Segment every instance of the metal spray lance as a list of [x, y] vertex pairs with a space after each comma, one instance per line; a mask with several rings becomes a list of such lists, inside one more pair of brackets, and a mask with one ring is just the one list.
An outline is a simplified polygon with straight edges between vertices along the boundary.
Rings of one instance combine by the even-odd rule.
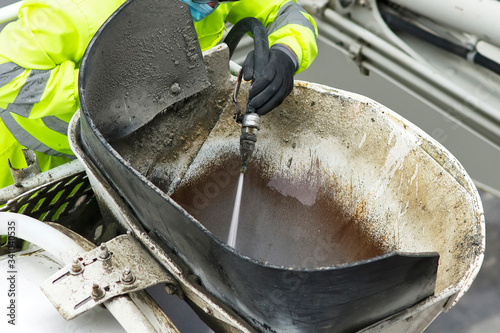
[[237, 96], [241, 82], [242, 74], [240, 70], [233, 94], [233, 101], [235, 105], [236, 111], [235, 117], [236, 121], [242, 125], [241, 129], [240, 144], [241, 166], [241, 172], [243, 173], [246, 171], [247, 165], [253, 153], [257, 139], [257, 133], [260, 129], [260, 116], [251, 107], [247, 106], [247, 112], [243, 115], [237, 101]]
[[[267, 63], [269, 58], [269, 45], [267, 32], [263, 24], [255, 18], [248, 17], [236, 23], [227, 36], [224, 41], [228, 45], [231, 57], [238, 43], [244, 34], [251, 31], [254, 41], [254, 65], [252, 82], [261, 75], [263, 70]], [[257, 133], [260, 128], [260, 117], [256, 112], [254, 108], [250, 106], [250, 100], [248, 101], [246, 113], [243, 115], [237, 101], [237, 97], [242, 78], [242, 72], [240, 69], [233, 93], [233, 99], [236, 109], [235, 120], [242, 125], [240, 140], [241, 172], [245, 172], [249, 161], [254, 151], [257, 138]]]

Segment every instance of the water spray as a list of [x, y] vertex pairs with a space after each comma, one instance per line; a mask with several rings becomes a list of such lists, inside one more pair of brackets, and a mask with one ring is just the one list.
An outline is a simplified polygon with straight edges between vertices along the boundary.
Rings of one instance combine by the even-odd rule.
[[[256, 112], [254, 108], [250, 106], [250, 99], [248, 100], [246, 113], [242, 114], [237, 98], [243, 75], [240, 69], [234, 89], [232, 98], [236, 109], [236, 112], [234, 117], [237, 123], [241, 123], [240, 149], [241, 161], [241, 166], [237, 192], [228, 240], [228, 244], [234, 248], [236, 244], [236, 240], [244, 176], [248, 164], [253, 154], [257, 140], [257, 133], [260, 128], [260, 117]], [[267, 32], [263, 24], [255, 18], [249, 17], [236, 23], [226, 37], [224, 41], [228, 46], [231, 57], [235, 50], [237, 45], [243, 36], [251, 31], [254, 41], [254, 63], [252, 83], [260, 76], [269, 59], [269, 45]]]

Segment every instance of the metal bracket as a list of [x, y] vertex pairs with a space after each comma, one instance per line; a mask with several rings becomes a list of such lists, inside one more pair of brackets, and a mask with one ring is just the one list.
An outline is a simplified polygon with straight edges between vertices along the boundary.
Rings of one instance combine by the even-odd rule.
[[22, 149], [23, 154], [27, 164], [27, 167], [18, 169], [13, 167], [10, 160], [7, 161], [10, 171], [15, 183], [17, 183], [37, 175], [41, 173], [41, 171], [35, 152], [29, 149]]
[[363, 46], [359, 44], [350, 44], [348, 52], [349, 52], [349, 56], [358, 66], [360, 70], [360, 73], [364, 75], [369, 75], [369, 73], [368, 69], [364, 67], [362, 63], [363, 59], [362, 48]]
[[322, 16], [323, 13], [325, 9], [329, 4], [331, 0], [298, 0], [299, 5], [303, 7], [308, 13], [320, 16]]
[[72, 319], [100, 304], [116, 296], [144, 289], [162, 283], [175, 284], [176, 282], [172, 276], [158, 264], [154, 258], [130, 235], [121, 235], [100, 246], [77, 257], [72, 262], [41, 284], [41, 289], [66, 320]]

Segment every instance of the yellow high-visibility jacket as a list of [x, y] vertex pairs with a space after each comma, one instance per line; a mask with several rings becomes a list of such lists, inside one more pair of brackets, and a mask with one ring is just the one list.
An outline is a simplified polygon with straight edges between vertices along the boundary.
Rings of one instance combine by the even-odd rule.
[[[8, 158], [15, 169], [27, 166], [21, 148], [29, 148], [35, 151], [42, 171], [58, 166], [74, 158], [67, 139], [68, 122], [79, 107], [78, 84], [78, 74], [80, 63], [88, 43], [103, 23], [126, 0], [25, 0], [19, 11], [19, 19], [7, 25], [0, 33], [0, 188], [13, 183], [7, 163]], [[221, 3], [213, 13], [199, 22], [194, 23], [202, 50], [215, 46], [223, 36], [225, 21], [234, 23], [245, 17], [257, 17], [268, 29], [270, 44], [285, 44], [296, 53], [299, 63], [298, 73], [311, 64], [317, 53], [317, 28], [312, 18], [293, 0], [242, 0], [237, 2]]]

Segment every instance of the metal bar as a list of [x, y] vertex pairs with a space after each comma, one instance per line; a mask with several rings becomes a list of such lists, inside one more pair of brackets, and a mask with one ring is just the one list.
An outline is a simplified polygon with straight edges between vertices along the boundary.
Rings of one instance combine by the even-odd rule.
[[27, 179], [17, 184], [0, 189], [0, 205], [5, 203], [9, 200], [14, 198], [21, 194], [56, 180], [62, 179], [71, 175], [75, 175], [84, 171], [84, 167], [79, 160], [75, 160], [61, 166], [39, 174], [33, 177]]
[[155, 327], [158, 332], [178, 333], [179, 331], [174, 324], [170, 319], [150, 295], [146, 291], [143, 290], [130, 293], [128, 295], [141, 311], [148, 319], [151, 324]]
[[[72, 239], [61, 232], [31, 217], [19, 214], [2, 212], [0, 215], [0, 234], [7, 234], [7, 221], [15, 220], [16, 228], [16, 237], [26, 240], [39, 246], [53, 255], [62, 263], [70, 263], [77, 253], [86, 251]], [[123, 295], [104, 302], [104, 305], [124, 328], [128, 332], [158, 332], [128, 295]], [[177, 332], [173, 329], [172, 332]]]
[[479, 101], [473, 94], [440, 75], [437, 71], [425, 66], [390, 44], [368, 31], [338, 14], [330, 9], [326, 9], [323, 17], [316, 20], [321, 34], [332, 40], [338, 48], [349, 51], [351, 46], [359, 46], [359, 56], [364, 64], [371, 64], [378, 62], [378, 67], [388, 75], [396, 75], [400, 86], [417, 87], [421, 99], [426, 100], [430, 98], [442, 101], [440, 109], [444, 106], [454, 106], [455, 114], [451, 114], [454, 118], [458, 117], [463, 124], [495, 146], [500, 146], [500, 116], [498, 110], [486, 103]]
[[241, 66], [237, 63], [233, 61], [230, 61], [230, 73], [234, 76], [238, 76], [239, 71], [241, 70]]
[[22, 1], [19, 1], [1, 8], [0, 9], [0, 24], [6, 23], [15, 20], [18, 16], [18, 12], [21, 5]]
[[492, 43], [500, 47], [500, 22], [497, 18], [500, 17], [500, 4], [498, 1], [488, 0], [444, 0], [437, 1], [433, 0], [421, 0], [417, 1], [411, 0], [391, 0], [392, 3], [398, 5], [455, 29], [461, 31], [476, 35], [481, 39]]
[[[325, 18], [329, 23], [346, 31], [352, 32], [357, 37], [366, 42], [388, 58], [392, 59], [416, 74], [430, 81], [435, 83], [436, 88], [442, 89], [462, 102], [468, 104], [482, 113], [490, 117], [494, 117], [496, 122], [500, 122], [499, 111], [486, 103], [476, 104], [477, 100], [472, 94], [451, 82], [443, 77], [435, 70], [421, 64], [413, 59], [403, 52], [362, 27], [343, 17], [334, 11], [326, 8], [325, 13]], [[362, 49], [367, 49], [370, 47], [365, 47]]]
[[129, 296], [120, 296], [111, 299], [103, 303], [106, 307], [117, 320], [124, 328], [127, 332], [131, 333], [142, 332], [157, 332], [157, 331], [142, 312], [140, 310], [135, 303], [131, 300]]

